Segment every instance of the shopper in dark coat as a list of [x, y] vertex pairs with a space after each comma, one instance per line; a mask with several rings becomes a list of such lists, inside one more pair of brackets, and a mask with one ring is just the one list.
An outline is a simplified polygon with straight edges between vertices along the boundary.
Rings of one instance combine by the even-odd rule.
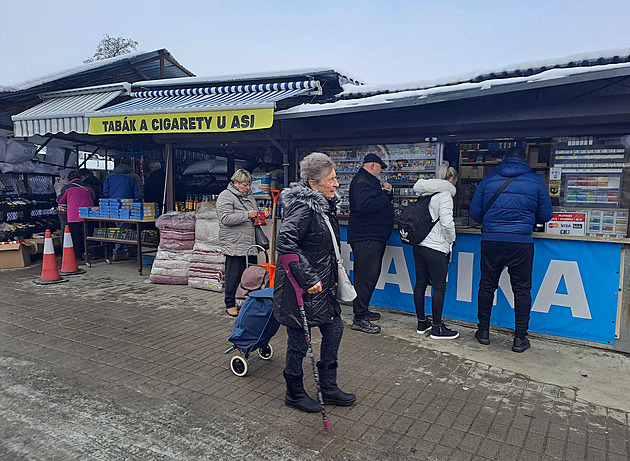
[[78, 170], [82, 181], [90, 187], [91, 187], [95, 194], [95, 203], [103, 196], [103, 186], [102, 181], [97, 178], [92, 171], [86, 168]]
[[[103, 184], [103, 196], [107, 198], [126, 199], [133, 199], [134, 202], [140, 202], [142, 197], [141, 190], [140, 177], [132, 170], [132, 157], [126, 157], [121, 159], [119, 165], [115, 167], [105, 180]], [[114, 247], [112, 258], [113, 261], [128, 259], [130, 255], [136, 248], [132, 245], [117, 244]], [[135, 224], [122, 222], [115, 223], [119, 227], [130, 229], [135, 229]]]
[[[515, 335], [512, 350], [521, 353], [530, 347], [530, 342], [526, 337], [530, 318], [532, 274], [534, 250], [532, 234], [535, 224], [549, 221], [553, 215], [552, 205], [546, 185], [540, 176], [532, 172], [526, 160], [524, 150], [518, 147], [510, 149], [496, 171], [484, 178], [477, 187], [470, 206], [470, 216], [476, 221], [482, 223], [481, 263], [481, 278], [478, 295], [478, 329], [475, 336], [480, 343], [486, 345], [490, 343], [489, 330], [492, 305], [501, 273], [507, 265], [509, 272], [511, 285], [514, 295], [515, 325]], [[486, 212], [486, 207], [497, 191], [510, 177], [512, 180]]]
[[[291, 272], [300, 286], [305, 290], [304, 307], [309, 327], [318, 326], [322, 335], [320, 359], [317, 363], [324, 404], [351, 405], [356, 401], [356, 396], [341, 391], [337, 385], [338, 351], [343, 332], [343, 322], [340, 316], [341, 311], [337, 297], [337, 265], [332, 237], [325, 220], [329, 220], [334, 231], [334, 236], [339, 246], [339, 226], [336, 216], [336, 201], [335, 192], [338, 186], [334, 165], [327, 155], [320, 153], [311, 153], [300, 164], [302, 182], [282, 193], [281, 201], [284, 211], [284, 218], [280, 228], [277, 243], [278, 255], [296, 254], [300, 260], [290, 264]], [[301, 316], [295, 293], [281, 263], [276, 268], [274, 295], [274, 314], [280, 323], [287, 327], [287, 348], [284, 375], [287, 385], [285, 403], [289, 406], [308, 412], [317, 412], [322, 409], [319, 404], [304, 391], [302, 365], [307, 349]]]
[[165, 173], [159, 161], [155, 161], [150, 163], [150, 173], [146, 179], [144, 190], [144, 202], [154, 202], [158, 204], [158, 209], [162, 214], [163, 210], [165, 180]]
[[380, 327], [370, 322], [380, 319], [380, 314], [368, 310], [369, 304], [380, 274], [381, 265], [387, 242], [391, 235], [394, 222], [394, 211], [392, 201], [392, 186], [387, 181], [381, 185], [379, 178], [382, 171], [388, 166], [376, 154], [367, 154], [364, 158], [362, 167], [356, 174], [351, 183], [349, 190], [350, 213], [348, 231], [348, 241], [352, 248], [354, 256], [354, 280], [357, 296], [353, 302], [354, 319], [351, 329], [371, 333], [380, 333]]

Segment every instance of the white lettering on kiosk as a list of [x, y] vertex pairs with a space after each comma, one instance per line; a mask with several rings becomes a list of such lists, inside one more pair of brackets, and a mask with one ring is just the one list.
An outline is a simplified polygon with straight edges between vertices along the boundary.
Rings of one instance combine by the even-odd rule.
[[[548, 313], [552, 305], [570, 308], [573, 318], [592, 319], [590, 310], [579, 268], [576, 261], [551, 260], [536, 297], [533, 303], [532, 312]], [[406, 261], [402, 247], [387, 246], [384, 253], [380, 276], [375, 289], [383, 290], [387, 283], [398, 285], [400, 293], [414, 294]], [[473, 283], [474, 253], [466, 252], [458, 252], [458, 259], [456, 300], [472, 303]], [[504, 268], [500, 277], [498, 287], [504, 294], [511, 308], [514, 308], [514, 295], [510, 282], [508, 269]], [[351, 246], [346, 242], [341, 242], [341, 251], [344, 267], [349, 271], [353, 271], [353, 263], [350, 258], [351, 254]], [[563, 276], [568, 294], [556, 293]], [[393, 262], [395, 273], [389, 273], [389, 269]], [[495, 292], [493, 305], [497, 305], [497, 293]], [[430, 296], [430, 285], [427, 289], [426, 296]]]
[[[514, 308], [514, 296], [511, 285], [508, 271], [505, 267], [500, 276], [498, 286], [502, 291], [511, 308]], [[493, 305], [497, 305], [497, 295], [498, 289], [494, 295]]]
[[[552, 305], [566, 307], [571, 309], [572, 316], [576, 318], [592, 319], [582, 280], [578, 265], [576, 261], [569, 261], [551, 260], [548, 268], [537, 295], [532, 310], [536, 312], [548, 313]], [[557, 293], [558, 286], [563, 277], [564, 277], [567, 294], [563, 294]]]
[[459, 252], [458, 255], [457, 278], [457, 282], [456, 301], [472, 302], [472, 296], [474, 253], [466, 252]]
[[353, 271], [353, 261], [351, 261], [351, 252], [352, 254], [351, 246], [346, 242], [342, 240], [340, 247], [340, 254], [343, 261], [343, 265], [345, 269], [349, 272]]
[[[412, 294], [413, 290], [408, 270], [406, 261], [402, 247], [397, 247], [387, 246], [383, 258], [381, 269], [381, 273], [375, 288], [380, 290], [384, 289], [386, 283], [398, 285], [401, 293]], [[389, 268], [393, 262], [396, 273], [389, 273]]]

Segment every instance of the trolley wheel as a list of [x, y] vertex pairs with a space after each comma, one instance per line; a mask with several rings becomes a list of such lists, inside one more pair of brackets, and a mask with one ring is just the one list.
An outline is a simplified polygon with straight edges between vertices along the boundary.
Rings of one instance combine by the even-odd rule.
[[248, 371], [248, 363], [246, 359], [240, 356], [236, 355], [237, 356], [233, 356], [230, 362], [230, 367], [232, 371], [236, 376], [241, 377], [245, 376]]
[[92, 264], [88, 262], [86, 262], [85, 265], [89, 268], [93, 267], [92, 266]]
[[272, 347], [270, 343], [258, 349], [258, 353], [261, 358], [265, 360], [270, 360], [273, 356], [274, 352]]
[[106, 258], [105, 260], [106, 264], [111, 264], [112, 262], [110, 259]]

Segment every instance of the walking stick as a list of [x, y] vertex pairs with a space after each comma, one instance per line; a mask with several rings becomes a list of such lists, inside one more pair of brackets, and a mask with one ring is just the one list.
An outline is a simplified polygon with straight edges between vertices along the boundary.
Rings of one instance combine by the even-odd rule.
[[277, 207], [277, 203], [280, 192], [279, 190], [272, 190], [273, 203], [272, 212], [271, 240], [270, 243], [270, 254], [271, 252], [270, 262], [272, 265], [276, 265], [276, 243], [277, 223], [276, 219]]
[[285, 271], [295, 292], [297, 301], [299, 307], [306, 340], [317, 390], [317, 397], [321, 406], [321, 410], [324, 430], [330, 430], [330, 423], [327, 418], [324, 406], [320, 383], [313, 352], [310, 333], [304, 308], [303, 296], [305, 292], [299, 285], [291, 272], [289, 265], [290, 263], [299, 261], [298, 255], [294, 254], [289, 254], [285, 255], [281, 255], [280, 258]]

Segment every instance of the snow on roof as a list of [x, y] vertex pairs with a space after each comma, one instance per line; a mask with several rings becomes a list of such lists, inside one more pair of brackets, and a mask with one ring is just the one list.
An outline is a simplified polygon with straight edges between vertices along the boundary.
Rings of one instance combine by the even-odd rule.
[[572, 55], [561, 58], [540, 60], [513, 64], [499, 68], [477, 70], [458, 75], [429, 80], [425, 80], [397, 83], [388, 83], [358, 86], [354, 85], [345, 87], [339, 97], [362, 97], [369, 95], [388, 93], [394, 93], [402, 91], [425, 89], [468, 82], [477, 82], [512, 77], [533, 75], [554, 68], [567, 68], [586, 67], [630, 61], [630, 48], [607, 50]]
[[145, 88], [178, 85], [209, 85], [213, 84], [249, 80], [295, 78], [302, 77], [306, 75], [332, 73], [338, 74], [345, 78], [350, 84], [358, 85], [358, 80], [348, 76], [348, 74], [343, 72], [337, 71], [331, 68], [306, 68], [293, 70], [275, 71], [241, 74], [234, 74], [204, 77], [185, 77], [181, 78], [144, 81], [134, 83], [131, 87], [141, 87]]
[[[617, 64], [609, 64], [600, 66], [564, 68], [553, 69], [529, 76], [504, 78], [474, 82], [467, 82], [444, 86], [436, 86], [424, 89], [405, 90], [384, 94], [380, 94], [351, 99], [341, 99], [333, 103], [309, 104], [303, 104], [276, 112], [277, 118], [289, 118], [312, 115], [319, 115], [374, 109], [378, 106], [387, 105], [391, 106], [397, 103], [412, 105], [433, 97], [429, 102], [437, 102], [453, 98], [458, 94], [463, 94], [462, 98], [488, 95], [490, 89], [498, 89], [498, 91], [510, 91], [510, 85], [513, 91], [523, 89], [523, 84], [559, 84], [571, 77], [590, 74], [597, 79], [597, 73], [607, 71], [622, 70], [630, 74], [630, 62]], [[344, 87], [344, 92], [352, 86], [348, 85]], [[443, 98], [434, 98], [441, 95]]]
[[0, 86], [0, 92], [15, 92], [24, 90], [39, 86], [43, 84], [47, 83], [80, 73], [96, 69], [110, 65], [117, 62], [131, 59], [145, 55], [155, 53], [155, 51], [150, 52], [146, 51], [138, 51], [111, 58], [95, 61], [90, 63], [86, 63], [38, 78], [9, 86]]

